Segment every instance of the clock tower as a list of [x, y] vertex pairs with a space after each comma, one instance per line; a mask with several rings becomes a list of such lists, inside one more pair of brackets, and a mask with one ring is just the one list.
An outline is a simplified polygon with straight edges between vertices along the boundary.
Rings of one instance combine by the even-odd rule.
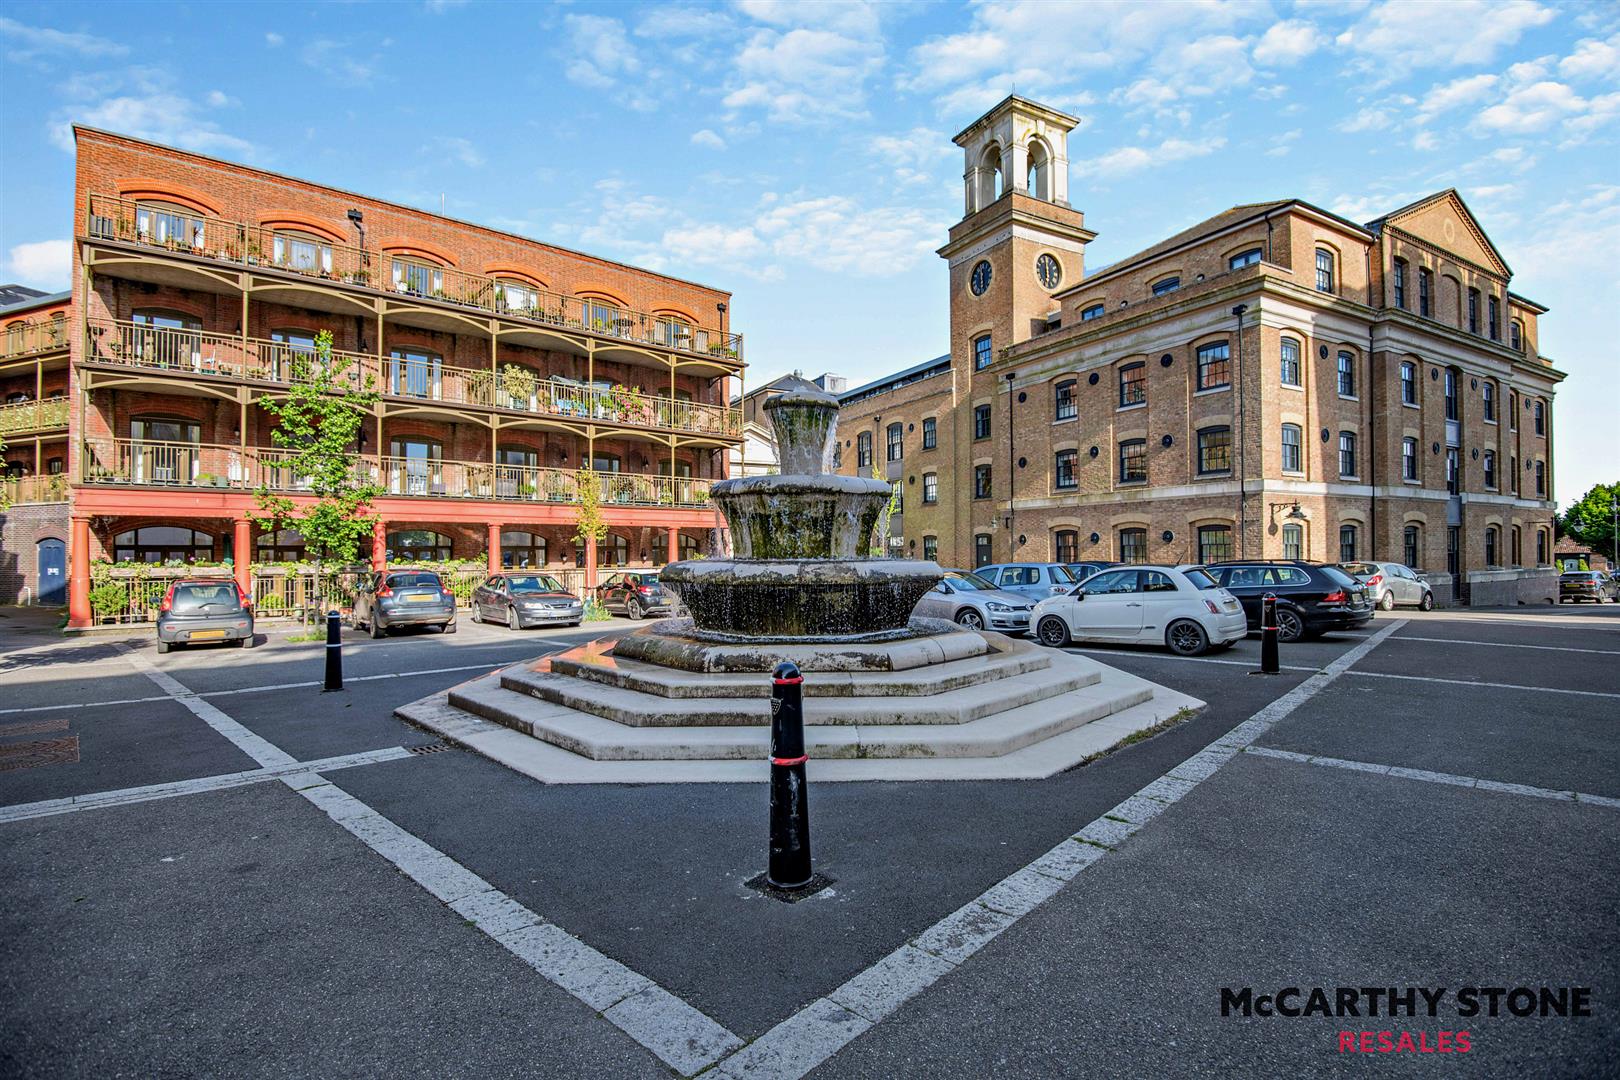
[[[938, 253], [949, 265], [954, 431], [951, 547], [940, 556], [949, 565], [973, 566], [987, 544], [993, 562], [1017, 558], [1016, 521], [1009, 494], [1017, 463], [1017, 426], [1032, 413], [1030, 404], [1017, 407], [1012, 381], [997, 361], [1004, 348], [1044, 332], [1061, 307], [1054, 297], [1082, 280], [1084, 247], [1096, 235], [1085, 228], [1083, 214], [1069, 204], [1067, 138], [1079, 119], [1014, 95], [1004, 99], [953, 139], [964, 151], [964, 215]], [[987, 435], [984, 407], [989, 406]]]

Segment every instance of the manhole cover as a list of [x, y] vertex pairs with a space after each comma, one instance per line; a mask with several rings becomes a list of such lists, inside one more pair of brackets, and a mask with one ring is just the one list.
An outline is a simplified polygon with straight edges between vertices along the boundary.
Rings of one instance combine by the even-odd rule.
[[39, 734], [67, 730], [70, 722], [64, 718], [59, 719], [40, 720], [0, 725], [0, 737], [9, 737]]
[[0, 746], [0, 771], [10, 771], [66, 763], [75, 763], [79, 761], [79, 740], [76, 735], [63, 738]]

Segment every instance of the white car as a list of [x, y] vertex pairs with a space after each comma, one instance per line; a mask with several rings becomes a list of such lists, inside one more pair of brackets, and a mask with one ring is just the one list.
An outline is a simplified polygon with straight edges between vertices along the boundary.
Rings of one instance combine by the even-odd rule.
[[1070, 593], [1045, 599], [1036, 605], [1031, 621], [1038, 641], [1055, 648], [1077, 641], [1164, 645], [1179, 655], [1196, 656], [1212, 649], [1224, 649], [1247, 635], [1247, 621], [1240, 602], [1199, 566], [1134, 565], [1103, 570]]

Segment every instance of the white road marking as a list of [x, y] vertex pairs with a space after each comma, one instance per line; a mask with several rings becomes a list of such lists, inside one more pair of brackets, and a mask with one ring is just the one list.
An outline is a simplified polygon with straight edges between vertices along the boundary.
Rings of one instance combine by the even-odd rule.
[[[1128, 656], [1138, 656], [1153, 659], [1193, 662], [1244, 667], [1256, 670], [1260, 661], [1239, 660], [1204, 657], [1186, 657], [1167, 652], [1135, 651], [1125, 652], [1103, 649], [1070, 647], [1068, 651], [1087, 654], [1120, 658]], [[1282, 670], [1305, 672], [1317, 672], [1323, 670], [1320, 666], [1280, 665]]]
[[670, 992], [549, 923], [471, 871], [330, 782], [309, 763], [303, 764], [224, 714], [138, 654], [121, 645], [126, 660], [261, 765], [278, 771], [278, 778], [418, 884], [548, 979], [593, 1009], [671, 1067], [687, 1077], [705, 1069], [744, 1044], [741, 1038]]
[[714, 1075], [732, 1078], [768, 1077], [772, 1080], [798, 1080], [952, 970], [1171, 805], [1393, 635], [1406, 622], [1398, 620], [1375, 633], [1211, 744], [1141, 789], [1020, 870], [1012, 874], [822, 998], [817, 999], [717, 1065]]
[[126, 699], [120, 699], [41, 706], [0, 709], [0, 714], [9, 714], [30, 713], [71, 709], [75, 710], [96, 707], [155, 702], [170, 700], [169, 694], [155, 696]]
[[1249, 754], [1294, 762], [1476, 789], [1500, 793], [1590, 804], [1620, 809], [1620, 798], [1616, 798], [1567, 790], [1559, 790], [1471, 777], [1308, 754], [1263, 747], [1248, 746], [1244, 751]]
[[1359, 677], [1381, 678], [1486, 688], [1595, 697], [1613, 699], [1620, 699], [1620, 693], [1590, 691], [1562, 688], [1503, 683], [1365, 671], [1354, 671], [1349, 673]]
[[1523, 649], [1604, 655], [1620, 656], [1620, 650], [1610, 650], [1509, 643], [1402, 635], [1399, 640], [1459, 645]]
[[173, 782], [0, 807], [0, 824], [15, 821], [175, 797], [248, 785], [277, 779], [296, 772], [337, 770], [412, 757], [408, 748], [397, 746], [388, 748], [280, 766]]

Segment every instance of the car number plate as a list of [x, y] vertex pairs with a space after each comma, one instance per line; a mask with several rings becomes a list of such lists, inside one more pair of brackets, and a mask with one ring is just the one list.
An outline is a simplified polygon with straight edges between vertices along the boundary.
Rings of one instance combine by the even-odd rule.
[[227, 633], [223, 630], [203, 630], [190, 632], [189, 640], [208, 640], [223, 639]]
[[423, 603], [436, 601], [437, 597], [431, 595], [417, 594], [409, 595], [403, 598], [408, 602], [415, 603]]

